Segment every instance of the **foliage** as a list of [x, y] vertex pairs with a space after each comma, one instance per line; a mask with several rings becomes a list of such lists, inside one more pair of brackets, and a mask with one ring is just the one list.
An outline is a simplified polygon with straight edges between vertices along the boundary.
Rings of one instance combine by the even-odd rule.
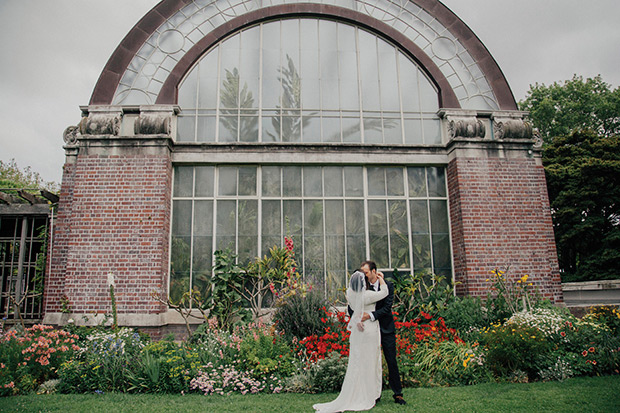
[[206, 395], [217, 394], [221, 395], [230, 394], [237, 392], [243, 395], [248, 394], [253, 394], [261, 392], [278, 393], [282, 391], [284, 385], [280, 378], [272, 375], [265, 379], [258, 379], [253, 376], [251, 371], [238, 370], [235, 365], [222, 365], [216, 368], [212, 363], [208, 363], [190, 383], [190, 389], [199, 391]]
[[490, 311], [492, 320], [496, 320], [503, 321], [519, 311], [532, 309], [536, 306], [539, 300], [532, 283], [527, 282], [529, 276], [526, 274], [519, 278], [515, 278], [508, 275], [509, 271], [509, 266], [504, 271], [497, 269], [491, 271], [492, 277], [486, 280], [490, 283], [490, 291], [487, 298], [487, 307]]
[[45, 189], [51, 192], [56, 192], [58, 189], [58, 185], [54, 182], [45, 182], [38, 172], [34, 172], [29, 165], [23, 170], [19, 168], [14, 158], [7, 162], [0, 160], [0, 188], [7, 189], [9, 188], [39, 190], [37, 189]]
[[[403, 385], [413, 387], [439, 385], [459, 385], [479, 383], [489, 381], [490, 377], [484, 365], [484, 359], [478, 347], [472, 348], [467, 343], [451, 341], [443, 341], [439, 342], [427, 342], [416, 345], [415, 350], [407, 354], [402, 353], [397, 357]], [[384, 368], [384, 381], [387, 381], [387, 372]]]
[[2, 333], [0, 337], [0, 395], [8, 395], [28, 392], [36, 389], [37, 386], [50, 379], [56, 378], [56, 371], [64, 361], [70, 358], [79, 348], [76, 343], [78, 337], [64, 330], [55, 330], [50, 326], [37, 324], [20, 332], [14, 329]]
[[465, 337], [467, 333], [475, 329], [483, 328], [489, 326], [491, 322], [487, 308], [484, 306], [480, 297], [467, 296], [463, 297], [457, 297], [439, 314], [445, 321], [447, 327], [455, 329], [461, 337]]
[[582, 76], [575, 75], [572, 79], [562, 82], [556, 82], [548, 86], [536, 83], [528, 92], [525, 100], [520, 103], [520, 108], [530, 112], [530, 116], [534, 124], [540, 131], [545, 143], [549, 143], [554, 137], [566, 136], [577, 130], [584, 129], [590, 129], [602, 136], [612, 136], [620, 134], [620, 88], [613, 89], [598, 76], [584, 80]]
[[241, 348], [241, 344], [246, 329], [240, 325], [235, 325], [232, 332], [218, 328], [218, 321], [215, 317], [208, 319], [208, 323], [204, 323], [198, 326], [189, 340], [190, 343], [195, 346], [197, 351], [200, 356], [202, 364], [206, 364], [211, 363], [220, 364], [232, 363], [237, 357]]
[[317, 362], [307, 366], [304, 370], [288, 379], [286, 386], [286, 390], [290, 392], [305, 393], [338, 392], [341, 388], [346, 372], [348, 361], [348, 357], [342, 356], [336, 352], [331, 352], [325, 358], [317, 360]]
[[238, 291], [249, 303], [253, 311], [255, 319], [264, 316], [263, 304], [264, 300], [273, 306], [279, 306], [285, 304], [288, 299], [299, 295], [304, 296], [311, 290], [311, 286], [303, 282], [301, 275], [297, 271], [297, 265], [294, 254], [294, 244], [292, 238], [285, 237], [285, 247], [273, 246], [269, 252], [269, 256], [258, 258], [247, 265], [245, 283]]
[[455, 299], [452, 285], [444, 276], [423, 272], [418, 272], [414, 274], [402, 274], [395, 269], [393, 277], [394, 289], [395, 293], [393, 306], [393, 310], [401, 316], [402, 320], [410, 320], [418, 316], [421, 311], [435, 315], [445, 310], [450, 303]]
[[620, 334], [620, 312], [617, 306], [594, 306], [589, 309], [587, 313], [582, 319], [584, 321], [591, 321], [606, 325], [614, 335], [619, 336]]
[[620, 139], [618, 135], [606, 137], [597, 135], [591, 131], [581, 130], [568, 135], [557, 136], [550, 140], [543, 152], [543, 156], [559, 261], [563, 281], [579, 281], [617, 278], [620, 259]]
[[122, 391], [129, 387], [129, 372], [143, 345], [140, 335], [127, 327], [116, 331], [96, 331], [87, 337], [85, 341], [80, 343], [84, 350], [78, 356], [62, 364], [58, 372], [61, 382], [58, 386], [59, 391], [68, 393], [100, 390], [101, 391]]
[[487, 329], [482, 336], [481, 344], [485, 350], [485, 356], [488, 367], [497, 377], [508, 377], [522, 371], [526, 373], [529, 380], [535, 379], [539, 370], [545, 365], [546, 358], [553, 349], [553, 344], [547, 341], [543, 333], [538, 329], [522, 325], [509, 323], [502, 325], [494, 325]]
[[282, 377], [286, 377], [291, 375], [296, 370], [294, 361], [292, 351], [287, 342], [269, 326], [259, 324], [246, 334], [241, 344], [238, 358], [240, 361], [240, 367], [252, 372], [256, 378], [264, 378], [273, 376]]
[[349, 356], [349, 343], [350, 331], [347, 330], [348, 316], [343, 312], [335, 312], [328, 311], [325, 307], [321, 309], [322, 314], [321, 321], [323, 324], [323, 334], [315, 334], [306, 337], [301, 340], [297, 348], [298, 354], [307, 360], [311, 363], [316, 363], [318, 360], [323, 359], [333, 352], [338, 353], [342, 356]]
[[230, 249], [214, 251], [213, 278], [211, 288], [211, 299], [209, 305], [209, 315], [217, 318], [221, 328], [230, 329], [235, 321], [249, 319], [249, 315], [247, 311], [243, 306], [243, 297], [239, 291], [243, 288], [244, 280], [243, 270], [236, 263], [237, 255], [233, 253]]
[[323, 332], [324, 323], [320, 320], [325, 308], [330, 306], [320, 291], [314, 290], [304, 296], [298, 294], [294, 295], [283, 301], [276, 309], [273, 318], [277, 328], [286, 337], [290, 340], [294, 338], [299, 340]]

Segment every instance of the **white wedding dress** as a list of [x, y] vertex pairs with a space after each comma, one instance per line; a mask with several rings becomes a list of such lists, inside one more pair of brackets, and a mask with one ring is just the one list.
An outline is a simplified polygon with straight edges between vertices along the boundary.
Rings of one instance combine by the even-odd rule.
[[337, 398], [333, 402], [317, 404], [313, 406], [316, 411], [323, 413], [333, 412], [369, 410], [374, 407], [376, 399], [380, 398], [382, 385], [382, 370], [380, 346], [380, 334], [379, 323], [368, 320], [363, 322], [364, 332], [358, 329], [357, 323], [363, 312], [369, 313], [375, 310], [375, 303], [388, 295], [388, 288], [383, 288], [379, 291], [365, 290], [356, 292], [350, 286], [347, 291], [347, 299], [353, 311], [352, 324], [350, 339], [350, 350], [347, 369], [341, 391]]

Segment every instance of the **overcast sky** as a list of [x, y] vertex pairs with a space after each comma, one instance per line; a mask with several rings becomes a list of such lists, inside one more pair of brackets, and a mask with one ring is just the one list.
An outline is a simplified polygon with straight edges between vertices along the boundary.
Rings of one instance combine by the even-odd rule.
[[[88, 105], [93, 87], [112, 52], [137, 21], [156, 4], [159, 0], [0, 0], [0, 160], [7, 161], [14, 157], [21, 169], [29, 165], [48, 181], [60, 182], [64, 160], [62, 133], [67, 126], [76, 125], [80, 119], [79, 105]], [[548, 84], [569, 79], [575, 74], [591, 77], [601, 74], [604, 80], [615, 88], [620, 86], [620, 0], [443, 0], [479, 37], [499, 64], [518, 102], [525, 97], [530, 85], [536, 83]]]

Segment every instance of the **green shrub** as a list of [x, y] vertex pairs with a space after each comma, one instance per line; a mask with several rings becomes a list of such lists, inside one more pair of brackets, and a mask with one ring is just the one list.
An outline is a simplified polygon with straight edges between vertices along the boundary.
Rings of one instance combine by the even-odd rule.
[[[440, 385], [464, 385], [475, 384], [489, 381], [490, 375], [485, 366], [484, 359], [481, 353], [481, 349], [477, 347], [473, 348], [466, 343], [450, 341], [419, 343], [409, 355], [401, 354], [399, 358], [399, 368], [403, 385], [409, 387]], [[384, 382], [387, 382], [388, 372], [384, 365]]]
[[264, 329], [256, 329], [248, 333], [244, 338], [241, 344], [238, 359], [240, 363], [240, 367], [246, 370], [254, 372], [255, 377], [266, 377], [272, 375], [280, 377], [286, 377], [291, 375], [296, 369], [291, 349], [286, 341], [279, 335], [272, 331], [267, 331]]
[[292, 295], [285, 300], [277, 307], [273, 318], [277, 329], [284, 334], [287, 339], [291, 340], [295, 337], [300, 340], [306, 337], [323, 332], [324, 324], [321, 320], [324, 315], [323, 308], [331, 307], [320, 291], [316, 290], [312, 290], [304, 296], [300, 294]]
[[530, 380], [536, 379], [538, 372], [548, 366], [549, 356], [555, 345], [546, 339], [543, 333], [538, 329], [517, 324], [505, 324], [500, 326], [495, 325], [490, 328], [481, 336], [485, 351], [486, 362], [490, 370], [498, 377], [508, 377], [518, 371], [525, 372]]
[[606, 325], [614, 335], [620, 335], [620, 312], [617, 306], [596, 306], [590, 308], [587, 314], [581, 320], [588, 321], [592, 321], [600, 323]]
[[303, 393], [337, 392], [341, 390], [348, 363], [348, 357], [342, 357], [336, 352], [331, 352], [324, 358], [309, 366], [298, 374], [292, 376], [287, 379], [286, 390], [290, 392]]
[[464, 296], [466, 297], [456, 297], [454, 301], [450, 302], [444, 310], [439, 314], [444, 320], [448, 327], [456, 329], [459, 334], [462, 338], [473, 328], [481, 328], [488, 327], [490, 323], [488, 312], [480, 297]]

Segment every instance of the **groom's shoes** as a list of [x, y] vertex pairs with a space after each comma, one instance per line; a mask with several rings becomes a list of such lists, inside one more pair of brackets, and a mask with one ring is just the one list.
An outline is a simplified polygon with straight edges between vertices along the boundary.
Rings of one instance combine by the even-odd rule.
[[399, 396], [394, 396], [394, 402], [401, 405], [406, 405], [406, 401], [404, 399], [402, 395], [397, 395]]

